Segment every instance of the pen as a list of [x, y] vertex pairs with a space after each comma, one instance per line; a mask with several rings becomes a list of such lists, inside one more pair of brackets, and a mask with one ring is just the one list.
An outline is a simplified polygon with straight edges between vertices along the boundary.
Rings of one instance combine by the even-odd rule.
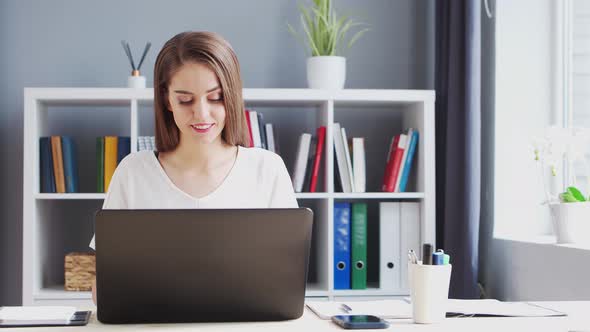
[[432, 254], [432, 265], [443, 265], [444, 263], [444, 256], [443, 252], [439, 251], [438, 251]]
[[343, 303], [341, 304], [341, 308], [345, 313], [349, 313], [352, 312], [352, 308], [351, 308], [347, 305]]
[[423, 244], [423, 260], [422, 264], [425, 265], [432, 265], [432, 263], [433, 247], [431, 244], [427, 243]]
[[444, 254], [443, 259], [443, 265], [447, 265], [450, 264], [450, 255], [446, 254]]
[[418, 260], [416, 255], [414, 251], [415, 250], [410, 249], [408, 253], [408, 261], [412, 264], [417, 264]]

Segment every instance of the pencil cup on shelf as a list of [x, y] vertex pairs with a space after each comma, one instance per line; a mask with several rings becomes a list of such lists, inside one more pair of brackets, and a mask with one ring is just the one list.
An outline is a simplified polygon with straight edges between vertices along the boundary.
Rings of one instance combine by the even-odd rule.
[[128, 87], [131, 88], [145, 88], [146, 86], [146, 78], [143, 76], [141, 76], [138, 70], [133, 70], [132, 75], [128, 77]]
[[446, 313], [446, 305], [448, 298], [449, 287], [452, 268], [452, 264], [442, 265], [425, 265], [408, 263], [408, 275], [413, 313], [413, 319], [415, 323], [424, 324], [436, 323], [445, 319]]
[[141, 58], [139, 63], [136, 68], [131, 52], [130, 48], [128, 43], [124, 41], [120, 41], [128, 58], [132, 68], [132, 72], [131, 76], [128, 76], [127, 85], [130, 88], [146, 88], [146, 78], [140, 75], [140, 68], [151, 45], [152, 44], [148, 42], [145, 47]]

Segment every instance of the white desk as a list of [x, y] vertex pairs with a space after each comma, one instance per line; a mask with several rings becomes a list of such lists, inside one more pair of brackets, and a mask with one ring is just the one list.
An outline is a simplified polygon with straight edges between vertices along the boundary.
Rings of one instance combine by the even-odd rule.
[[[414, 331], [466, 331], [473, 332], [492, 331], [499, 332], [522, 331], [590, 331], [590, 301], [578, 302], [537, 302], [543, 305], [567, 313], [569, 317], [517, 318], [448, 318], [443, 323], [430, 325], [420, 325], [414, 324], [409, 320], [389, 320], [391, 325], [388, 330], [397, 332]], [[0, 332], [11, 332], [15, 331], [22, 332], [31, 331], [56, 332], [93, 331], [148, 331], [152, 332], [169, 331], [271, 331], [314, 332], [343, 330], [329, 321], [320, 319], [306, 307], [303, 317], [297, 320], [281, 322], [229, 323], [160, 324], [132, 325], [104, 325], [97, 321], [94, 312], [89, 325], [81, 327], [60, 327], [0, 329]]]

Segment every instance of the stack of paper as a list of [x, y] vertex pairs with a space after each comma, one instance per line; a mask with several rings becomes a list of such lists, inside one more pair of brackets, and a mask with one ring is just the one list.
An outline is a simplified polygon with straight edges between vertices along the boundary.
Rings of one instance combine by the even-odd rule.
[[0, 323], [5, 324], [24, 324], [28, 322], [42, 322], [46, 324], [67, 324], [76, 311], [76, 307], [62, 306], [13, 306], [15, 307], [6, 306], [4, 307], [0, 307]]
[[537, 317], [560, 316], [565, 316], [565, 314], [536, 304], [524, 302], [502, 302], [494, 299], [478, 300], [465, 300], [449, 299], [447, 305], [447, 312], [451, 314], [459, 314], [465, 316], [490, 316], [513, 317]]
[[402, 300], [380, 300], [378, 301], [371, 301], [327, 302], [317, 301], [319, 302], [306, 302], [306, 304], [319, 318], [328, 320], [335, 315], [374, 315], [386, 319], [412, 318], [412, 309], [411, 304]]

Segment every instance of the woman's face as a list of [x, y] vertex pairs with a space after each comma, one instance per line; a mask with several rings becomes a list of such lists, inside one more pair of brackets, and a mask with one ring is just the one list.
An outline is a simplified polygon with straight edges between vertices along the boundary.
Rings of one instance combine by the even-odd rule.
[[221, 143], [221, 134], [224, 127], [226, 114], [223, 99], [223, 94], [217, 76], [207, 65], [199, 63], [189, 63], [182, 66], [178, 72], [171, 78], [168, 95], [169, 109], [173, 114], [175, 122], [180, 131], [180, 139], [182, 143], [194, 142], [198, 144]]

